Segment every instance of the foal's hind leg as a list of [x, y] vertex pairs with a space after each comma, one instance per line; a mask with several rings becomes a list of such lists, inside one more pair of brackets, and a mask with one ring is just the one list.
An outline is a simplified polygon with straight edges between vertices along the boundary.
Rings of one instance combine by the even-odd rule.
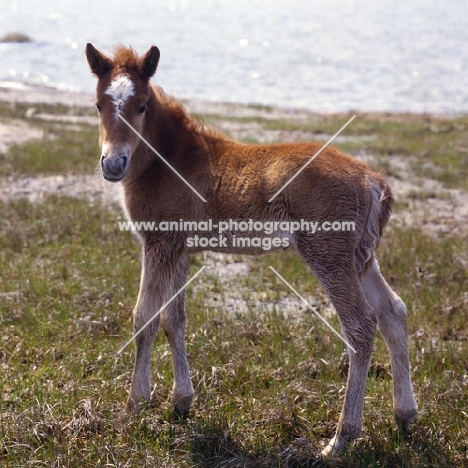
[[322, 453], [325, 457], [335, 451], [340, 453], [348, 442], [358, 437], [361, 433], [366, 380], [371, 357], [376, 326], [376, 320], [371, 307], [368, 303], [362, 291], [360, 281], [356, 272], [352, 255], [346, 258], [346, 251], [343, 249], [342, 256], [333, 257], [328, 250], [325, 255], [318, 255], [308, 251], [307, 240], [301, 247], [299, 243], [298, 249], [323, 285], [329, 296], [336, 310], [341, 323], [343, 336], [356, 352], [348, 347], [349, 358], [350, 362], [345, 397], [342, 411], [337, 428], [336, 433]]
[[347, 443], [360, 436], [362, 427], [362, 419], [366, 381], [371, 357], [376, 326], [375, 319], [370, 306], [367, 302], [359, 286], [359, 282], [351, 274], [349, 278], [341, 277], [332, 282], [330, 278], [321, 278], [325, 288], [329, 294], [341, 322], [343, 335], [349, 344], [357, 351], [355, 353], [348, 345], [349, 363], [350, 361], [344, 402], [336, 433], [322, 453], [325, 457], [334, 451], [341, 452]]
[[[161, 316], [161, 324], [169, 342], [172, 353], [174, 378], [173, 395], [174, 408], [176, 414], [181, 415], [187, 413], [190, 408], [193, 399], [194, 391], [191, 380], [185, 345], [186, 316], [184, 308], [185, 296], [185, 289], [175, 298], [163, 312]], [[189, 264], [189, 256], [187, 253], [180, 261], [178, 265], [174, 280], [173, 295], [182, 288], [186, 282], [187, 275]]]
[[407, 311], [404, 303], [401, 299], [388, 285], [379, 270], [378, 266], [375, 261], [365, 275], [362, 281], [363, 290], [376, 315], [379, 329], [384, 338], [390, 353], [393, 378], [394, 396], [394, 413], [396, 421], [403, 429], [407, 429], [408, 425], [417, 413], [417, 406], [410, 377], [409, 366], [407, 320]]

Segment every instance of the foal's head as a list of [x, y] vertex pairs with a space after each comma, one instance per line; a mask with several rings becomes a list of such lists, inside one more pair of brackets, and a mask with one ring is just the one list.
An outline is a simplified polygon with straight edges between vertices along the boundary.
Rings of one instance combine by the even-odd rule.
[[122, 179], [128, 171], [132, 154], [140, 142], [139, 138], [122, 119], [126, 120], [138, 133], [142, 133], [149, 96], [149, 80], [156, 70], [160, 55], [159, 49], [153, 45], [144, 56], [138, 57], [132, 49], [122, 47], [118, 47], [112, 59], [99, 52], [92, 44], [88, 43], [86, 47], [86, 53], [88, 62], [92, 71], [98, 78], [96, 106], [100, 117], [101, 168], [104, 178], [110, 181], [116, 182]]

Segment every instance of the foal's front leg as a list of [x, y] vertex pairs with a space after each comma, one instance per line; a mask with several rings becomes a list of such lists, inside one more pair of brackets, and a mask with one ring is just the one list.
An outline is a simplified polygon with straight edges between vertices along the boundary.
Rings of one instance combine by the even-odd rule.
[[[185, 299], [185, 291], [183, 289], [161, 314], [161, 323], [164, 331], [168, 339], [172, 354], [174, 379], [173, 394], [174, 410], [177, 415], [185, 415], [189, 410], [193, 399], [194, 391], [191, 380], [185, 345], [186, 315], [184, 307]], [[185, 253], [178, 264], [174, 279], [173, 288], [173, 294], [176, 294], [186, 283], [189, 264], [189, 255]]]
[[144, 327], [143, 331], [135, 338], [136, 346], [136, 353], [130, 393], [127, 403], [127, 412], [137, 410], [139, 405], [149, 402], [151, 390], [151, 351], [160, 320], [160, 316], [156, 317], [147, 326], [148, 321], [158, 312], [162, 306], [170, 297], [175, 270], [178, 258], [175, 253], [160, 245], [154, 246], [145, 245], [143, 249], [143, 264], [139, 295], [133, 312], [134, 328], [134, 334]]

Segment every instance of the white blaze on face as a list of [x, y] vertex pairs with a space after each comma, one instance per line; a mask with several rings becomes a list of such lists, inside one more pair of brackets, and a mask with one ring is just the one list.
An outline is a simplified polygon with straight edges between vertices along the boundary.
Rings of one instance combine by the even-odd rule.
[[127, 75], [121, 75], [114, 79], [111, 83], [105, 93], [111, 97], [116, 107], [116, 117], [117, 119], [125, 103], [130, 97], [134, 95], [134, 86], [132, 82]]

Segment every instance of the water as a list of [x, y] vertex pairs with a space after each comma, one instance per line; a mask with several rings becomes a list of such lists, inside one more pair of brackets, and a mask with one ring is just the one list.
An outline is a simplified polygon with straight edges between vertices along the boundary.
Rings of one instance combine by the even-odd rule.
[[95, 85], [84, 56], [85, 42], [91, 42], [107, 54], [116, 43], [131, 45], [142, 54], [153, 43], [161, 49], [161, 59], [156, 78], [166, 91], [179, 97], [208, 101], [242, 102], [305, 108], [315, 111], [398, 111], [431, 112], [451, 115], [468, 112], [468, 6], [467, 0], [436, 1], [428, 0], [392, 0], [370, 1], [253, 0], [217, 1], [163, 0], [156, 2], [148, 0], [99, 2], [95, 0], [67, 1], [1, 0], [0, 35], [17, 30], [30, 35], [36, 42], [28, 44], [0, 44], [0, 80], [26, 81], [93, 93]]

